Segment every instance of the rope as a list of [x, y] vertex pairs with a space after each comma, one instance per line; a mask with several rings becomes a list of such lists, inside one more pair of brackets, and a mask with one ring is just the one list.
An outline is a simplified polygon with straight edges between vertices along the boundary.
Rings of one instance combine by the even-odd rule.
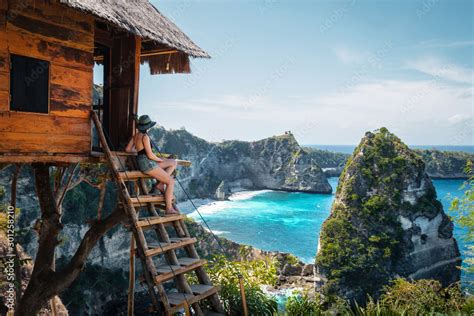
[[[165, 255], [165, 259], [166, 263], [169, 267], [173, 275], [174, 279], [177, 275], [174, 270], [171, 263], [169, 261]], [[122, 162], [119, 158], [118, 160], [119, 162], [121, 167], [125, 174], [127, 181], [131, 181], [128, 175], [127, 171]], [[108, 146], [114, 149], [114, 147], [110, 137], [106, 131], [103, 131], [108, 141], [108, 142], [112, 145]], [[190, 304], [187, 298], [186, 293], [182, 293], [186, 304], [186, 306], [190, 306]], [[142, 207], [142, 203], [139, 198], [138, 193], [136, 196], [140, 209]], [[158, 242], [158, 244], [163, 254], [165, 254], [165, 253], [164, 249], [160, 242]]]
[[[218, 238], [213, 232], [207, 222], [199, 211], [188, 193], [185, 189], [177, 176], [174, 177], [185, 194], [187, 199], [192, 205], [194, 209], [198, 214], [203, 222], [206, 226], [213, 237], [216, 241], [224, 256], [227, 257], [226, 253]], [[248, 309], [245, 296], [245, 289], [243, 284], [244, 282], [248, 285], [250, 285], [248, 281], [243, 277], [241, 273], [238, 273], [239, 284], [240, 292], [241, 292], [242, 306], [245, 316], [249, 315], [248, 314]], [[158, 147], [153, 141], [151, 137], [149, 137], [151, 145], [158, 153], [158, 154], [162, 155]]]
[[[226, 255], [225, 249], [224, 248], [217, 237], [213, 232], [207, 222], [199, 211], [197, 207], [188, 193], [177, 176], [175, 176], [175, 178], [185, 195], [188, 200], [192, 205], [194, 209], [198, 214], [203, 222], [206, 226], [213, 237], [216, 241], [223, 254]], [[149, 137], [151, 145], [158, 153], [158, 154], [162, 155], [158, 148], [151, 138], [152, 137]]]

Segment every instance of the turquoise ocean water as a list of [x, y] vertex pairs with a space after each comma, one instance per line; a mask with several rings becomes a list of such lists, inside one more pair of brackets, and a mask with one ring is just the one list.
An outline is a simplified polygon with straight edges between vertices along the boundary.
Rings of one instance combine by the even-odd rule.
[[[261, 191], [244, 192], [233, 195], [229, 201], [214, 202], [200, 207], [199, 211], [214, 232], [219, 235], [239, 243], [250, 245], [264, 250], [268, 250], [292, 253], [305, 262], [314, 263], [320, 229], [323, 222], [329, 214], [334, 195], [295, 193], [265, 190]], [[433, 180], [438, 196], [444, 207], [445, 211], [449, 214], [450, 196], [462, 196], [462, 191], [458, 188], [463, 184], [463, 180]], [[466, 251], [466, 244], [462, 238], [466, 231], [456, 226], [454, 232], [459, 244], [462, 253]], [[338, 179], [330, 177], [329, 181], [335, 191]], [[188, 215], [198, 221], [201, 220], [196, 212]], [[463, 274], [463, 281], [467, 281], [467, 277]], [[472, 282], [474, 278], [470, 276], [469, 278]]]

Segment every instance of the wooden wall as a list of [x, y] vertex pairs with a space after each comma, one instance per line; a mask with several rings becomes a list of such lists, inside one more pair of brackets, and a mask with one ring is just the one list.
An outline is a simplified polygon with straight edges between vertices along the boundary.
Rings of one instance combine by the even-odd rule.
[[[27, 152], [72, 153], [88, 154], [90, 150], [91, 132], [91, 123], [89, 117], [92, 102], [94, 23], [92, 16], [86, 15], [57, 3], [53, 0], [0, 0], [0, 152]], [[50, 97], [49, 114], [39, 114], [9, 111], [9, 54], [16, 54], [50, 61]]]

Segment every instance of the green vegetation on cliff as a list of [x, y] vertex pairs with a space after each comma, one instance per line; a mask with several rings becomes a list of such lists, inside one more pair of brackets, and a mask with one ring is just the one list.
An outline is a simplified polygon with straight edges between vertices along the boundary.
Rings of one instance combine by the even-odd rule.
[[[467, 265], [466, 272], [469, 273], [474, 273], [474, 201], [474, 176], [471, 176], [462, 186], [460, 189], [464, 190], [464, 195], [460, 198], [455, 198], [452, 202], [451, 209], [452, 209], [458, 212], [455, 215], [455, 219], [457, 223], [462, 227], [467, 228], [466, 241], [472, 243], [468, 246], [468, 250], [464, 261]], [[472, 174], [472, 163], [468, 163], [465, 169], [466, 174]]]
[[466, 164], [472, 163], [474, 160], [474, 154], [463, 152], [451, 152], [435, 150], [415, 150], [422, 158], [426, 165], [426, 172], [433, 178], [465, 178], [469, 177], [470, 173], [466, 174], [465, 169]]
[[[424, 170], [424, 163], [420, 156], [384, 127], [374, 133], [367, 133], [348, 161], [341, 176], [331, 214], [324, 223], [321, 230], [319, 251], [316, 262], [319, 270], [327, 279], [323, 287], [326, 294], [332, 295], [336, 294], [362, 303], [368, 294], [378, 297], [382, 287], [388, 283], [394, 275], [408, 247], [404, 240], [405, 235], [399, 218], [400, 214], [412, 220], [416, 214], [431, 218], [442, 212], [442, 206], [436, 199], [436, 193]], [[420, 186], [419, 193], [411, 202], [407, 191], [416, 186]], [[444, 233], [449, 237], [449, 228], [446, 222], [446, 229], [440, 229], [440, 234]]]
[[310, 147], [303, 147], [304, 150], [308, 152], [318, 165], [322, 168], [332, 168], [343, 167], [346, 161], [350, 155], [349, 154], [341, 153], [318, 149]]
[[310, 315], [314, 316], [321, 315], [352, 315], [357, 316], [396, 315], [470, 315], [474, 310], [474, 301], [472, 297], [467, 297], [463, 296], [458, 284], [445, 288], [444, 289], [438, 281], [424, 279], [416, 281], [408, 281], [404, 279], [396, 279], [390, 285], [383, 288], [382, 294], [378, 300], [370, 298], [365, 306], [358, 305], [351, 307], [349, 303], [338, 297], [323, 297], [311, 295], [304, 293], [299, 295], [295, 295], [289, 298], [286, 304], [287, 315], [291, 316]]

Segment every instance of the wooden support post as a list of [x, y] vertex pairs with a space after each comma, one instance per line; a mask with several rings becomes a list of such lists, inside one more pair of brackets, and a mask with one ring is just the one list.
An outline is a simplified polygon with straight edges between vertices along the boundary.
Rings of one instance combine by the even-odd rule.
[[[192, 290], [186, 279], [186, 277], [182, 274], [178, 274], [176, 278], [178, 288], [183, 292], [188, 294], [192, 294]], [[155, 230], [157, 236], [161, 242], [170, 243], [169, 236], [164, 225], [162, 224], [158, 224]], [[165, 253], [166, 260], [169, 265], [175, 265], [179, 266], [179, 262], [175, 252], [172, 250]], [[152, 216], [159, 216], [154, 206], [150, 203], [146, 203], [148, 211]], [[144, 194], [148, 193], [145, 183], [144, 179], [139, 179], [139, 190]], [[197, 316], [204, 315], [198, 303], [193, 304], [193, 308]], [[188, 305], [186, 300], [185, 302], [187, 306]]]
[[135, 246], [135, 242], [133, 234], [131, 234], [130, 241], [131, 239], [130, 248], [130, 258], [129, 279], [128, 301], [128, 316], [133, 316], [134, 314], [134, 301], [135, 279], [135, 254], [134, 256], [135, 250], [134, 252]]
[[248, 316], [248, 312], [246, 300], [244, 284], [243, 283], [243, 279], [242, 275], [239, 274], [238, 279], [239, 277], [240, 293], [241, 291], [242, 304], [244, 316]]

